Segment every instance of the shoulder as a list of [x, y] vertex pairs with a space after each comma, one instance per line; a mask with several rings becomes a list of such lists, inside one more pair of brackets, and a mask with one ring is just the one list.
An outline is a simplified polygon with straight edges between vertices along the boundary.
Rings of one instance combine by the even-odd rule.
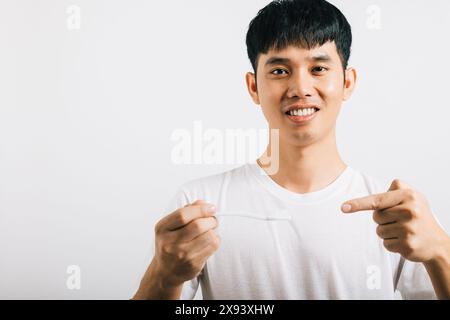
[[233, 169], [212, 175], [201, 177], [188, 181], [180, 186], [179, 193], [181, 193], [191, 202], [200, 199], [207, 201], [209, 199], [216, 198], [218, 194], [228, 187], [229, 183], [238, 183], [245, 180], [248, 176], [251, 169], [251, 164], [245, 164]]

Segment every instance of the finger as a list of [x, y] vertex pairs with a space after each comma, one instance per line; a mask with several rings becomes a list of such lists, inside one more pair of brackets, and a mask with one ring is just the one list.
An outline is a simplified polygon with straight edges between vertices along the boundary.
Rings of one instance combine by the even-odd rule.
[[400, 240], [396, 239], [384, 239], [383, 242], [384, 247], [389, 251], [392, 252], [400, 252], [401, 247], [400, 242]]
[[217, 251], [220, 245], [221, 240], [219, 236], [216, 236], [214, 240], [204, 247], [196, 251], [190, 251], [188, 255], [188, 259], [193, 262], [191, 263], [194, 265], [201, 265], [201, 267], [199, 273], [200, 274], [203, 270], [205, 266], [207, 260], [213, 253]]
[[396, 217], [393, 216], [391, 212], [387, 211], [388, 209], [384, 210], [375, 210], [373, 213], [373, 219], [377, 224], [381, 225], [393, 223], [397, 222]]
[[404, 195], [404, 190], [394, 190], [383, 193], [376, 194], [360, 198], [354, 199], [347, 201], [343, 204], [341, 208], [343, 212], [348, 213], [352, 213], [360, 211], [369, 210], [381, 210], [389, 208], [395, 206], [399, 204], [403, 201]]
[[186, 243], [181, 244], [180, 247], [181, 248], [187, 252], [192, 256], [194, 256], [198, 253], [203, 251], [206, 247], [213, 246], [217, 240], [218, 236], [214, 230], [208, 230], [208, 231], [198, 236], [192, 240]]
[[206, 218], [199, 218], [192, 221], [185, 226], [174, 231], [170, 231], [167, 236], [170, 237], [170, 241], [175, 242], [179, 241], [180, 242], [188, 242], [200, 235], [211, 229], [216, 228], [218, 224], [218, 220], [214, 217], [208, 217]]
[[207, 204], [207, 202], [203, 200], [197, 200], [192, 203], [190, 204], [192, 205], [196, 205]]
[[206, 201], [202, 200], [196, 200], [195, 202], [186, 204], [184, 207], [186, 207], [194, 205], [202, 204], [206, 204]]
[[411, 217], [411, 211], [407, 206], [403, 205], [398, 205], [387, 209], [381, 210], [380, 216], [386, 216], [387, 218], [385, 219], [391, 219], [392, 221], [399, 222], [408, 221]]
[[393, 180], [390, 186], [389, 190], [392, 191], [390, 190], [407, 189], [413, 189], [413, 187], [405, 182], [398, 179], [394, 179], [396, 180]]
[[391, 223], [393, 224], [382, 225], [378, 225], [376, 229], [376, 232], [378, 236], [382, 239], [398, 239], [402, 236], [403, 232], [400, 226], [396, 223]]
[[184, 226], [196, 219], [205, 217], [209, 217], [214, 215], [216, 210], [215, 206], [210, 204], [203, 204], [199, 205], [193, 205], [179, 209], [170, 214], [162, 219], [159, 223], [162, 230], [175, 230]]
[[205, 260], [215, 252], [219, 248], [221, 241], [221, 237], [216, 234], [214, 234], [211, 239], [204, 247], [196, 251], [193, 251], [192, 256], [193, 260], [201, 261]]

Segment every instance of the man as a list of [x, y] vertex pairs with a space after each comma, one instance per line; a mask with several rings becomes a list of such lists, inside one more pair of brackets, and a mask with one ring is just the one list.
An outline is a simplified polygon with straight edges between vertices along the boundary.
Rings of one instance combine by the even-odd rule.
[[224, 173], [192, 181], [181, 187], [171, 206], [172, 213], [161, 219], [155, 227], [156, 252], [134, 299], [193, 299], [200, 283], [204, 299], [395, 299], [399, 294], [404, 298], [450, 298], [450, 239], [435, 219], [424, 196], [402, 181], [394, 180], [388, 190], [382, 189], [374, 179], [347, 166], [340, 157], [336, 145], [335, 126], [342, 102], [351, 96], [356, 80], [356, 70], [347, 67], [352, 39], [350, 24], [338, 9], [324, 0], [273, 1], [260, 11], [250, 25], [247, 35], [248, 54], [255, 73], [246, 73], [247, 88], [254, 102], [260, 106], [271, 129], [279, 129], [279, 140], [270, 139], [266, 154], [277, 143], [278, 170], [270, 173], [263, 164], [265, 158]]

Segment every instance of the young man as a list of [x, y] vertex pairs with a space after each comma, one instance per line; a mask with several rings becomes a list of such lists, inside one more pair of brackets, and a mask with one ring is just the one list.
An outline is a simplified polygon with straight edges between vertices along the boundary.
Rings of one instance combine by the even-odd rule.
[[134, 298], [139, 299], [192, 299], [201, 283], [203, 299], [395, 299], [399, 292], [403, 298], [450, 298], [450, 239], [434, 218], [425, 197], [403, 182], [394, 179], [388, 190], [380, 187], [374, 179], [347, 166], [340, 157], [336, 146], [335, 127], [341, 104], [351, 96], [356, 80], [356, 70], [347, 67], [352, 37], [349, 23], [338, 9], [324, 0], [273, 1], [260, 11], [250, 25], [247, 36], [248, 54], [255, 72], [246, 74], [248, 90], [254, 102], [260, 105], [271, 129], [279, 129], [279, 140], [270, 140], [268, 151], [276, 142], [278, 148], [279, 168], [271, 173], [258, 161], [221, 174], [189, 182], [180, 189], [171, 206], [172, 213], [161, 219], [155, 227], [156, 241], [155, 255]]

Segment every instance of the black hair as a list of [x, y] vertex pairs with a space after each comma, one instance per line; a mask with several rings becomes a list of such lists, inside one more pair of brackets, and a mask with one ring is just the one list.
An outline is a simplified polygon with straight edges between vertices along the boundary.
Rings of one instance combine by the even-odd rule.
[[257, 13], [257, 15], [250, 23], [246, 38], [247, 52], [249, 58], [256, 75], [257, 67], [257, 62], [260, 54], [266, 54], [269, 50], [273, 49], [277, 51], [284, 49], [291, 45], [309, 49], [322, 45], [329, 41], [334, 41], [344, 69], [346, 70], [350, 54], [352, 39], [351, 27], [347, 20], [340, 10], [325, 0], [276, 0], [271, 2]]

